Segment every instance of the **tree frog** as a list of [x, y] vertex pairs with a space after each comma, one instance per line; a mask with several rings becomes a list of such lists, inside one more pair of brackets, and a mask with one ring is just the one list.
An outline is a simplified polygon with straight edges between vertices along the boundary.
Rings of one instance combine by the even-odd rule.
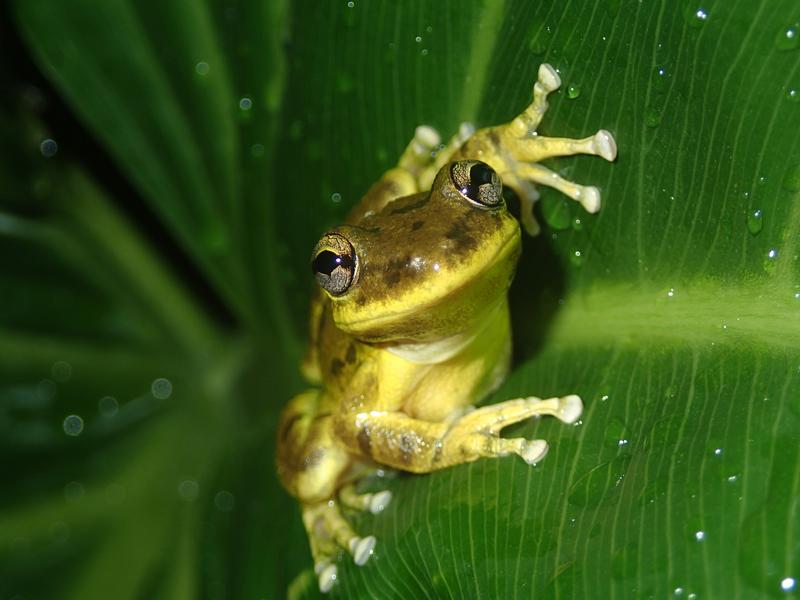
[[375, 549], [375, 536], [356, 534], [340, 508], [379, 512], [391, 501], [390, 492], [357, 494], [355, 484], [377, 465], [421, 474], [476, 460], [516, 454], [530, 465], [542, 459], [547, 449], [546, 441], [499, 437], [502, 428], [534, 416], [551, 414], [567, 424], [576, 421], [582, 412], [582, 400], [575, 394], [546, 399], [529, 396], [475, 409], [473, 405], [499, 386], [509, 369], [511, 336], [507, 295], [520, 252], [520, 224], [505, 208], [502, 184], [512, 187], [521, 200], [522, 226], [533, 235], [538, 229], [531, 207], [538, 196], [535, 185], [551, 186], [577, 201], [590, 213], [600, 209], [598, 188], [571, 183], [538, 163], [547, 157], [592, 154], [613, 162], [617, 147], [611, 134], [603, 129], [583, 140], [539, 136], [536, 130], [547, 109], [547, 95], [560, 86], [559, 76], [549, 64], [540, 67], [531, 105], [509, 123], [476, 131], [466, 124], [444, 148], [433, 128], [421, 126], [395, 167], [383, 175], [348, 216], [344, 224], [324, 234], [312, 253], [311, 267], [320, 289], [312, 302], [310, 349], [303, 366], [305, 376], [319, 387], [297, 395], [283, 411], [278, 428], [277, 467], [284, 487], [300, 501], [321, 592], [328, 592], [337, 580], [337, 556], [344, 550], [358, 566], [366, 563]]

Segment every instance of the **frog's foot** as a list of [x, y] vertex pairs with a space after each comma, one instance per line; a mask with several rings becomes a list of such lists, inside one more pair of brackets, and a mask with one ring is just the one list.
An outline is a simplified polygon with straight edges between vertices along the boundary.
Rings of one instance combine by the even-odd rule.
[[349, 484], [340, 491], [339, 498], [344, 505], [357, 510], [368, 511], [374, 514], [382, 512], [389, 504], [392, 498], [392, 494], [389, 490], [385, 490], [374, 493], [358, 494], [355, 490], [355, 485]]
[[[324, 593], [328, 592], [336, 582], [338, 577], [338, 570], [334, 560], [340, 550], [344, 549], [351, 555], [355, 564], [359, 566], [366, 564], [373, 553], [377, 539], [373, 536], [360, 537], [356, 534], [342, 514], [337, 502], [333, 500], [303, 506], [303, 520], [308, 534], [320, 590]], [[347, 500], [360, 505], [354, 507], [379, 513], [390, 501], [392, 495], [388, 491], [375, 494], [357, 494], [351, 489]], [[350, 504], [342, 499], [343, 504]]]
[[474, 125], [468, 122], [462, 122], [457, 133], [450, 139], [446, 146], [440, 146], [435, 155], [434, 161], [419, 174], [419, 188], [422, 190], [430, 189], [435, 178], [441, 168], [451, 160], [465, 142], [475, 133], [475, 129]]
[[408, 145], [402, 155], [397, 166], [399, 168], [406, 171], [416, 178], [432, 164], [434, 157], [441, 142], [441, 135], [433, 128], [426, 125], [421, 125], [416, 128], [414, 137]]
[[581, 203], [588, 212], [597, 212], [600, 207], [600, 193], [596, 187], [580, 185], [566, 180], [536, 163], [549, 158], [585, 154], [598, 156], [612, 162], [617, 156], [617, 148], [612, 134], [603, 129], [583, 139], [558, 138], [539, 135], [537, 130], [548, 108], [547, 96], [561, 85], [559, 74], [549, 64], [541, 64], [533, 91], [533, 101], [523, 112], [507, 124], [480, 130], [466, 142], [459, 153], [459, 158], [478, 158], [491, 165], [500, 176], [504, 183], [516, 191], [521, 203], [521, 221], [528, 234], [535, 235], [540, 229], [533, 216], [532, 208], [539, 196], [535, 185], [546, 185], [555, 188]]
[[462, 456], [461, 462], [482, 457], [496, 457], [517, 454], [529, 464], [534, 464], [543, 458], [547, 451], [547, 443], [543, 440], [529, 440], [521, 438], [508, 439], [498, 437], [503, 428], [534, 416], [549, 415], [554, 416], [566, 423], [573, 423], [580, 417], [583, 407], [580, 397], [576, 395], [569, 395], [564, 397], [544, 399], [533, 397], [511, 400], [477, 409], [461, 417], [450, 430], [442, 443], [442, 447], [455, 456]]

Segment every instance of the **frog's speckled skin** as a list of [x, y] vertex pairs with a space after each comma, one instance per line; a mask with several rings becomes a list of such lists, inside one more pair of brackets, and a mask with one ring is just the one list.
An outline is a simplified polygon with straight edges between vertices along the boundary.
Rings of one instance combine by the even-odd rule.
[[[500, 429], [535, 415], [553, 415], [570, 424], [582, 411], [581, 399], [573, 395], [553, 399], [523, 398], [471, 410], [472, 405], [497, 387], [506, 374], [511, 353], [507, 293], [520, 251], [520, 227], [502, 203], [486, 207], [465, 197], [463, 179], [454, 184], [453, 161], [478, 160], [488, 164], [522, 199], [522, 222], [529, 234], [538, 231], [531, 208], [537, 196], [534, 184], [553, 186], [581, 203], [590, 213], [599, 210], [599, 190], [568, 182], [537, 163], [544, 158], [585, 153], [613, 160], [617, 152], [612, 135], [603, 131], [583, 140], [548, 138], [534, 133], [547, 108], [546, 96], [561, 83], [550, 65], [541, 65], [532, 104], [511, 123], [474, 132], [466, 125], [445, 149], [431, 156], [440, 139], [434, 130], [421, 126], [399, 163], [375, 184], [350, 214], [345, 224], [323, 237], [314, 254], [339, 257], [353, 248], [349, 270], [331, 271], [337, 277], [312, 302], [311, 347], [303, 369], [310, 380], [322, 386], [293, 398], [281, 417], [278, 444], [278, 471], [285, 486], [301, 503], [321, 590], [327, 592], [337, 579], [334, 558], [341, 547], [350, 552], [358, 565], [366, 563], [376, 542], [374, 536], [358, 537], [340, 513], [339, 503], [378, 513], [390, 500], [389, 493], [357, 495], [352, 485], [375, 463], [419, 474], [487, 457], [517, 454], [531, 464], [542, 458], [547, 448], [545, 441], [499, 438]], [[484, 183], [483, 191], [496, 193], [495, 184]], [[468, 173], [472, 163], [463, 163], [457, 173]]]

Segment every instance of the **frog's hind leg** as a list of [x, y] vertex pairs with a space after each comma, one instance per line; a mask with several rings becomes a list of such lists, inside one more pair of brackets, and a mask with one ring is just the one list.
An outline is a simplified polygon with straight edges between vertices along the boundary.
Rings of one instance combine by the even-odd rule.
[[361, 566], [365, 564], [372, 554], [376, 541], [375, 536], [358, 537], [342, 514], [338, 505], [333, 499], [329, 501], [303, 506], [303, 520], [309, 539], [320, 591], [324, 593], [330, 590], [337, 580], [338, 570], [334, 561], [340, 550], [345, 549], [351, 554], [356, 565]]
[[548, 158], [583, 154], [594, 155], [613, 162], [618, 151], [613, 137], [608, 131], [600, 130], [591, 136], [581, 139], [547, 137], [538, 134], [537, 130], [548, 108], [547, 96], [561, 86], [560, 78], [554, 68], [547, 64], [541, 64], [533, 91], [533, 101], [523, 112], [507, 124], [480, 130], [463, 145], [456, 158], [479, 158], [490, 164], [498, 173], [505, 184], [514, 189], [520, 198], [522, 223], [528, 233], [534, 235], [540, 230], [533, 216], [532, 209], [539, 196], [535, 184], [553, 187], [580, 202], [588, 212], [597, 212], [600, 207], [600, 193], [596, 187], [584, 186], [565, 180], [537, 163]]

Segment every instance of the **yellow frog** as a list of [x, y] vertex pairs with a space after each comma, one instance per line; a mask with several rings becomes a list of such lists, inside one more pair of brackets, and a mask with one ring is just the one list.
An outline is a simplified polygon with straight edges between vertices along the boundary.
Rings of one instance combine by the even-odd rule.
[[546, 441], [499, 438], [502, 428], [537, 415], [551, 415], [571, 424], [582, 414], [582, 400], [576, 395], [547, 399], [532, 397], [510, 400], [476, 409], [472, 406], [500, 385], [509, 368], [511, 338], [507, 294], [520, 252], [520, 227], [504, 204], [501, 181], [516, 191], [521, 201], [522, 222], [529, 234], [538, 231], [531, 207], [538, 196], [534, 184], [551, 186], [580, 202], [589, 213], [600, 209], [598, 188], [576, 185], [537, 163], [549, 157], [592, 153], [612, 162], [617, 152], [612, 134], [602, 130], [583, 140], [542, 137], [535, 132], [547, 108], [547, 95], [561, 85], [558, 75], [549, 64], [540, 67], [531, 105], [510, 123], [473, 132], [468, 124], [438, 153], [439, 136], [431, 127], [420, 127], [396, 167], [384, 174], [349, 215], [345, 224], [323, 235], [312, 254], [312, 268], [321, 290], [312, 302], [310, 351], [303, 366], [306, 377], [321, 387], [299, 394], [283, 411], [278, 432], [278, 471], [283, 484], [300, 502], [321, 591], [328, 592], [337, 580], [336, 557], [343, 548], [361, 566], [372, 556], [376, 537], [357, 535], [341, 512], [340, 505], [379, 513], [390, 501], [390, 491], [358, 495], [354, 485], [378, 464], [421, 474], [482, 458], [516, 454], [532, 465], [543, 457], [547, 449]]

